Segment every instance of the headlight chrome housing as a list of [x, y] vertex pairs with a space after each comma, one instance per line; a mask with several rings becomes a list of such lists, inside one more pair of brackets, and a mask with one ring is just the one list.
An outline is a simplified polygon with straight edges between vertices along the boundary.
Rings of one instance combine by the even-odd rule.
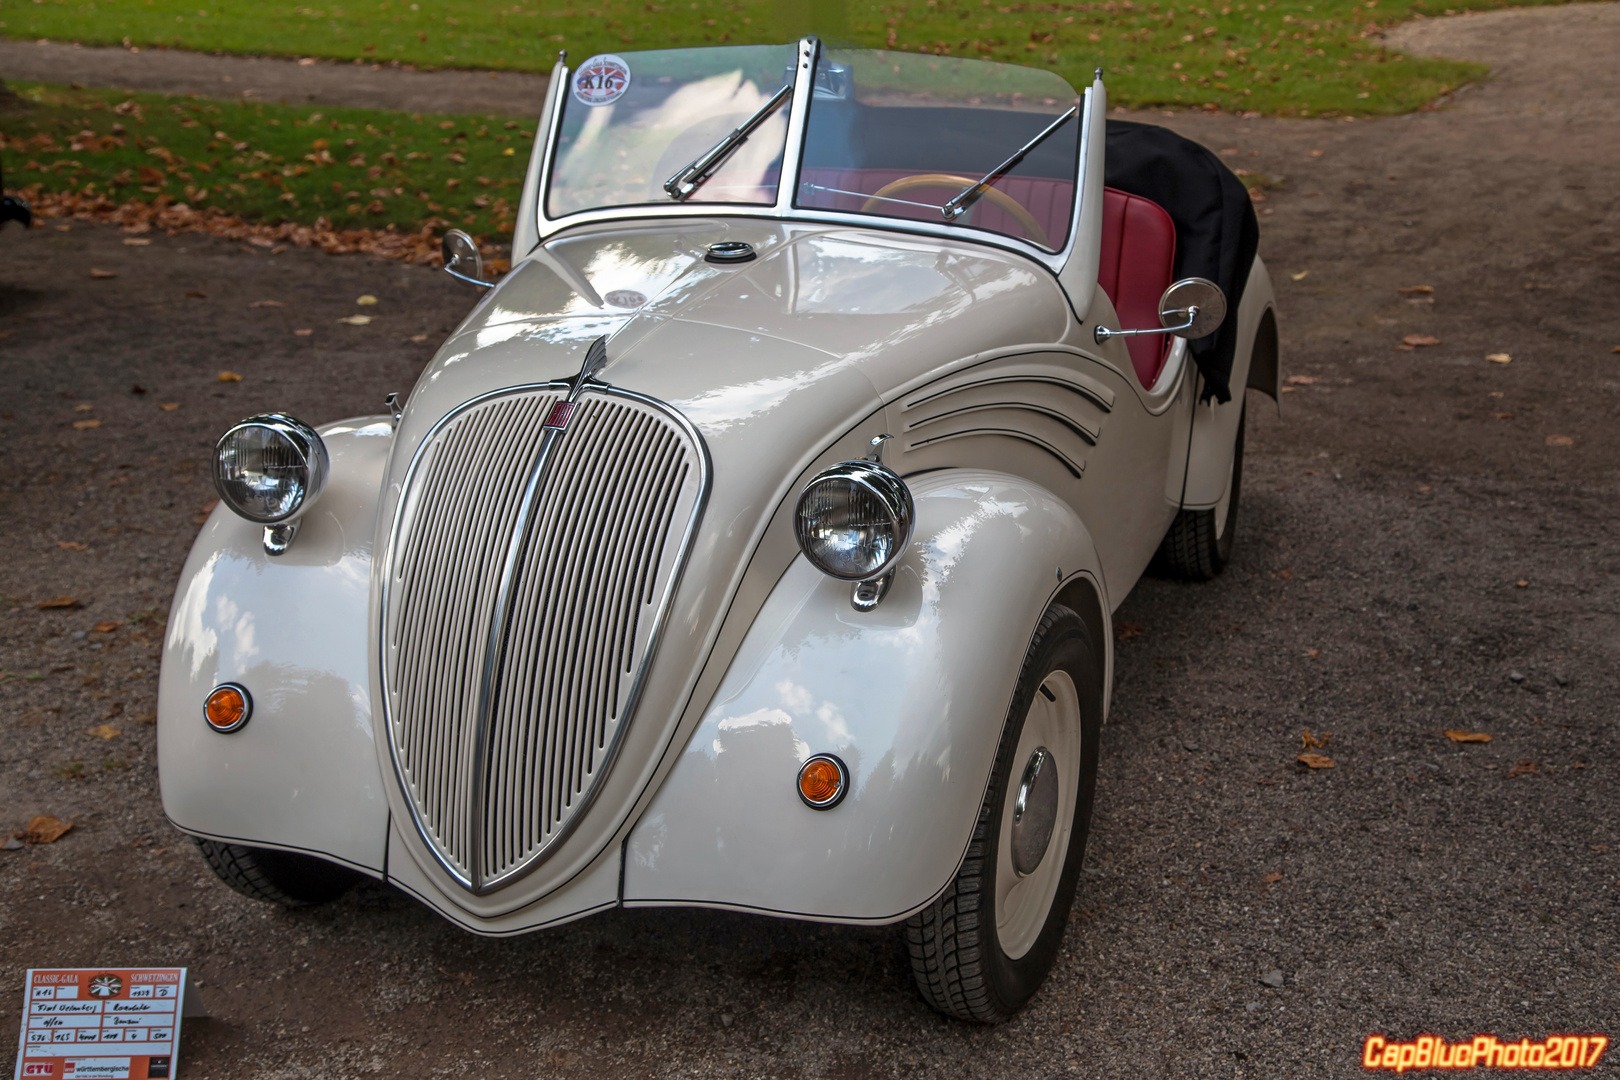
[[312, 506], [325, 486], [329, 470], [329, 455], [324, 442], [312, 427], [284, 414], [261, 414], [241, 421], [225, 432], [216, 445], [213, 466], [214, 484], [222, 500], [233, 512], [255, 524], [273, 526], [293, 521]]
[[826, 469], [809, 482], [799, 496], [795, 512], [795, 534], [802, 552], [820, 571], [840, 581], [863, 582], [877, 580], [890, 572], [902, 557], [911, 538], [915, 520], [915, 507], [909, 488], [898, 475], [877, 461], [858, 460], [843, 462]]

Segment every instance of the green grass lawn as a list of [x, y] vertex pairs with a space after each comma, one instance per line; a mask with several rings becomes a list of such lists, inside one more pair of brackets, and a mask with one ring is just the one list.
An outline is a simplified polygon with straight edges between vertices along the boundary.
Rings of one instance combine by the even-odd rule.
[[181, 202], [198, 209], [216, 207], [254, 221], [313, 223], [324, 216], [336, 228], [393, 226], [412, 231], [429, 215], [453, 221], [477, 235], [510, 234], [532, 140], [532, 123], [493, 116], [414, 115], [371, 110], [216, 101], [22, 83], [9, 84], [30, 107], [0, 113], [7, 187], [106, 195], [111, 201]]
[[810, 0], [662, 0], [591, 0], [581, 3], [466, 0], [366, 0], [336, 4], [315, 0], [304, 6], [258, 0], [0, 0], [0, 35], [106, 44], [126, 43], [245, 53], [461, 67], [549, 70], [560, 47], [579, 60], [595, 52], [691, 45], [780, 41], [813, 28], [832, 41], [988, 58], [1048, 67], [1083, 87], [1095, 66], [1106, 67], [1112, 100], [1131, 106], [1205, 106], [1283, 115], [1371, 115], [1410, 111], [1484, 71], [1476, 64], [1389, 55], [1368, 32], [1424, 14], [1507, 6], [1508, 0], [1102, 0], [1086, 3], [1004, 3], [997, 0]]

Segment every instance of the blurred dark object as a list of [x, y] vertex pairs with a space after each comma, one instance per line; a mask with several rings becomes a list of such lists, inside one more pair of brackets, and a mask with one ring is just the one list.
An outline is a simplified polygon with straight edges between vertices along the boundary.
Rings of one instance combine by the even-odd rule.
[[[31, 212], [27, 203], [19, 197], [0, 194], [0, 226], [9, 221], [19, 221], [26, 229], [31, 223]], [[17, 96], [5, 86], [4, 82], [0, 80], [0, 110], [20, 102]], [[3, 193], [3, 163], [0, 163], [0, 193]]]

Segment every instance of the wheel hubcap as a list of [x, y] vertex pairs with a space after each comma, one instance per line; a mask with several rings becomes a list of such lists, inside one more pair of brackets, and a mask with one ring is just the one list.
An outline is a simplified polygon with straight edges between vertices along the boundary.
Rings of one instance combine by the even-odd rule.
[[1049, 750], [1042, 745], [1031, 755], [1025, 767], [1015, 803], [1011, 855], [1013, 868], [1020, 877], [1026, 877], [1037, 869], [1046, 854], [1056, 822], [1060, 796], [1057, 766]]
[[1082, 728], [1077, 688], [1068, 674], [1060, 670], [1049, 673], [1037, 691], [1025, 718], [1013, 759], [1023, 770], [1012, 774], [1003, 797], [996, 858], [995, 915], [998, 942], [1007, 958], [1019, 960], [1032, 948], [1045, 925], [1063, 873], [1073, 823], [1081, 755]]

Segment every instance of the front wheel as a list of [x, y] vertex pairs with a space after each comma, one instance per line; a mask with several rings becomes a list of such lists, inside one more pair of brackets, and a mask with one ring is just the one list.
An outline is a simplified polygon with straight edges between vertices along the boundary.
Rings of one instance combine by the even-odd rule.
[[1078, 614], [1057, 604], [1044, 615], [1025, 659], [988, 788], [963, 865], [943, 894], [905, 924], [913, 975], [924, 998], [937, 1010], [965, 1020], [996, 1022], [1010, 1017], [1038, 991], [1056, 961], [1084, 856], [1095, 789], [1102, 708], [1102, 666]]
[[1246, 420], [1246, 409], [1240, 415], [1233, 448], [1231, 471], [1225, 494], [1215, 507], [1203, 510], [1180, 510], [1164, 537], [1155, 560], [1157, 569], [1174, 577], [1190, 581], [1208, 581], [1221, 574], [1230, 559], [1234, 544], [1241, 488]]
[[200, 852], [218, 877], [231, 888], [249, 898], [295, 908], [316, 905], [337, 899], [361, 880], [362, 875], [350, 869], [308, 855], [220, 842], [199, 837], [194, 838]]

